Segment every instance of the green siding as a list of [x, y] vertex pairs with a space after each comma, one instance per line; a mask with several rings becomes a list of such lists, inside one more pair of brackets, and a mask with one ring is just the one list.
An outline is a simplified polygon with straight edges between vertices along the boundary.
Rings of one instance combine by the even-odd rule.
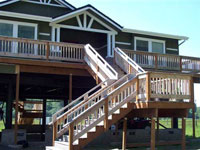
[[78, 23], [76, 17], [72, 18], [68, 20], [58, 23], [60, 24], [69, 25], [74, 26], [78, 26]]
[[[163, 38], [163, 37], [150, 36], [146, 35], [138, 34], [127, 33], [119, 32], [117, 36], [116, 37], [116, 41], [118, 42], [122, 42], [131, 43], [131, 45], [130, 46], [124, 45], [120, 45], [122, 44], [118, 45], [118, 44], [115, 45], [121, 48], [128, 49], [134, 49], [134, 37], [140, 37], [153, 39], [162, 40], [166, 42], [166, 48], [167, 48], [179, 49], [178, 42], [178, 40], [176, 39]], [[173, 54], [177, 55], [179, 54], [179, 50], [177, 51], [168, 50], [166, 49], [166, 53], [169, 54]]]
[[[33, 23], [38, 25], [38, 39], [41, 40], [51, 40], [51, 28], [49, 25], [49, 23], [40, 21], [35, 21], [26, 19], [22, 19], [9, 17], [1, 17], [0, 15], [0, 19], [12, 21], [16, 21], [29, 23]], [[49, 33], [50, 35], [50, 36], [47, 36], [39, 35], [39, 33]]]
[[14, 12], [28, 14], [42, 16], [49, 17], [53, 17], [61, 15], [70, 11], [70, 9], [61, 7], [57, 7], [45, 5], [41, 5], [32, 3], [24, 2], [17, 2], [15, 3], [1, 7], [0, 10]]

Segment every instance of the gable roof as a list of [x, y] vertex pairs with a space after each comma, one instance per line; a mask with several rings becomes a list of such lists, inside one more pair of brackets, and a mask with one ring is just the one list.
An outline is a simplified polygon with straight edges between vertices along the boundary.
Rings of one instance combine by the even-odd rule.
[[97, 9], [91, 5], [85, 5], [85, 6], [78, 8], [72, 11], [66, 13], [59, 16], [54, 17], [52, 23], [56, 23], [66, 20], [64, 19], [72, 15], [88, 10], [92, 11], [94, 13], [106, 21], [111, 24], [118, 29], [121, 30], [123, 29], [123, 27], [113, 20], [107, 16]]
[[[38, 0], [38, 2], [33, 0], [5, 0], [1, 2], [0, 3], [0, 7], [4, 6], [17, 2], [21, 1], [26, 2], [28, 2], [40, 4], [40, 1]], [[64, 0], [54, 0], [59, 4], [61, 5], [59, 6], [67, 7], [72, 10], [76, 9], [74, 6]], [[44, 3], [44, 4], [53, 6], [57, 6], [56, 5], [52, 5], [49, 3]]]

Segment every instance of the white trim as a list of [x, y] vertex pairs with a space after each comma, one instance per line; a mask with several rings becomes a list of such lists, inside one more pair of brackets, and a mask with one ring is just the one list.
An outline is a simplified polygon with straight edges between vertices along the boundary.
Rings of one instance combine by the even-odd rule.
[[66, 3], [62, 2], [64, 1], [58, 0], [54, 0], [57, 2], [61, 4], [62, 5], [66, 6], [72, 10], [76, 9], [75, 8], [71, 6]]
[[132, 43], [124, 42], [120, 42], [116, 41], [115, 43], [121, 45], [126, 45], [130, 46], [131, 44]]
[[60, 25], [52, 25], [54, 26], [62, 28], [64, 28], [76, 30], [88, 31], [93, 32], [101, 33], [105, 33], [116, 34], [114, 32], [103, 30], [98, 29], [94, 29], [90, 28], [91, 29], [87, 28], [83, 28], [75, 26], [66, 25], [62, 25], [58, 24]]
[[69, 13], [59, 17], [53, 19], [52, 23], [57, 23], [65, 20], [66, 18], [75, 14], [82, 13], [80, 12], [86, 11], [90, 9], [91, 10], [107, 21], [113, 25], [114, 26], [121, 30], [121, 28], [115, 24], [110, 20], [92, 8], [90, 7], [86, 7], [84, 8], [83, 8], [79, 10]]
[[166, 49], [165, 45], [166, 45], [164, 40], [160, 40], [148, 38], [138, 37], [134, 37], [134, 50], [137, 51], [136, 46], [136, 40], [139, 40], [148, 41], [148, 52], [152, 52], [152, 42], [156, 42], [164, 44], [163, 45], [163, 49], [164, 47], [163, 52], [163, 54], [166, 54]]
[[172, 48], [166, 48], [167, 50], [174, 51], [178, 51], [178, 49]]
[[13, 37], [18, 37], [18, 26], [20, 25], [34, 27], [35, 29], [34, 36], [34, 40], [37, 40], [38, 36], [37, 38], [38, 32], [38, 25], [33, 23], [22, 22], [16, 21], [12, 21], [0, 19], [0, 23], [5, 23], [14, 25], [13, 26]]
[[0, 11], [0, 16], [12, 17], [25, 19], [34, 20], [47, 22], [51, 22], [52, 20], [52, 18], [50, 17], [45, 17], [33, 15], [30, 15], [21, 13], [17, 13], [5, 11]]
[[113, 58], [114, 54], [115, 42], [115, 34], [112, 34], [112, 44], [111, 55]]
[[83, 27], [86, 28], [87, 24], [87, 17], [86, 13], [82, 14], [84, 15], [83, 20]]
[[11, 1], [10, 1], [0, 4], [0, 7], [14, 3], [19, 1], [21, 0], [13, 0]]
[[77, 16], [76, 17], [79, 27], [83, 27], [83, 26], [80, 19], [79, 15]]
[[[63, 19], [61, 20], [63, 21], [55, 21], [57, 22], [54, 21], [50, 23], [50, 26], [54, 26], [58, 23], [72, 18], [78, 16], [82, 15], [83, 13], [83, 15], [86, 14], [83, 20], [83, 24], [82, 24], [83, 27], [81, 28], [85, 29], [88, 28], [83, 26], [84, 22], [86, 26], [87, 24], [87, 19], [86, 21], [87, 15], [95, 20], [99, 23], [106, 28], [109, 29], [107, 30], [102, 30], [100, 31], [112, 32], [115, 34], [116, 34], [118, 33], [106, 24], [91, 14], [86, 11], [87, 12], [81, 12], [68, 16]], [[101, 29], [96, 29], [99, 30]], [[108, 30], [109, 30], [111, 30], [109, 31]]]
[[111, 57], [111, 34], [108, 33], [107, 36], [107, 57]]
[[174, 39], [181, 40], [188, 40], [189, 38], [185, 36], [172, 35], [168, 34], [161, 33], [155, 32], [145, 31], [141, 30], [129, 29], [125, 28], [121, 31], [123, 32], [130, 33], [142, 34], [145, 35], [149, 35], [153, 36], [162, 37]]
[[44, 33], [40, 32], [39, 35], [46, 36], [50, 36], [50, 33]]
[[51, 37], [51, 41], [55, 42], [55, 27], [52, 27], [51, 30], [51, 34], [52, 32]]
[[90, 22], [89, 23], [87, 28], [91, 28], [92, 24], [93, 24], [94, 18], [91, 18]]

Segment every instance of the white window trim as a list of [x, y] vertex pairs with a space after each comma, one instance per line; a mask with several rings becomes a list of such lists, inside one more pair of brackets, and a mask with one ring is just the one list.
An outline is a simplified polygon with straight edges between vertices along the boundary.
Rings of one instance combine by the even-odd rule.
[[149, 38], [138, 37], [134, 37], [134, 50], [137, 51], [136, 46], [136, 41], [139, 40], [148, 41], [148, 52], [152, 52], [152, 42], [158, 42], [163, 44], [164, 50], [164, 54], [166, 54], [166, 48], [165, 44], [166, 46], [166, 41], [162, 40], [153, 39]]
[[0, 23], [12, 24], [13, 26], [13, 37], [16, 37], [17, 39], [18, 35], [18, 26], [21, 25], [33, 27], [35, 28], [34, 39], [35, 40], [39, 39], [38, 38], [38, 25], [33, 23], [29, 23], [23, 22], [14, 21], [4, 20], [0, 19]]

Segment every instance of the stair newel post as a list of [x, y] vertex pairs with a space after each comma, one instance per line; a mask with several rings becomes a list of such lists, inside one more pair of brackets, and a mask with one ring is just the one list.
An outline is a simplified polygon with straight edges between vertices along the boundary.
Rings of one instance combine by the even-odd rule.
[[140, 101], [139, 100], [139, 77], [137, 77], [136, 80], [136, 102]]
[[105, 99], [104, 110], [105, 115], [104, 122], [104, 130], [107, 131], [108, 129], [108, 98]]
[[129, 65], [128, 71], [130, 75], [132, 71], [132, 68], [130, 64]]
[[73, 145], [74, 131], [74, 123], [70, 123], [69, 128], [69, 150], [73, 150]]
[[150, 101], [151, 89], [150, 79], [150, 75], [149, 71], [146, 75], [146, 100], [149, 101]]
[[50, 45], [48, 41], [46, 44], [46, 59], [49, 60], [50, 50]]
[[52, 143], [53, 147], [55, 145], [55, 141], [57, 136], [57, 123], [56, 116], [53, 116], [53, 137], [52, 141], [53, 139]]

